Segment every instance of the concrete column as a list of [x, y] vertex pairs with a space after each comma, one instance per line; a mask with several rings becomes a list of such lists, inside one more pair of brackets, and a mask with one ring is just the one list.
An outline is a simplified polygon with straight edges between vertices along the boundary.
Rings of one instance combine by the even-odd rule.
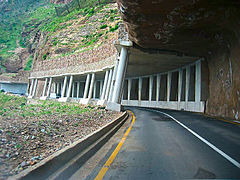
[[32, 95], [34, 84], [34, 79], [32, 79], [31, 82], [30, 89], [29, 96], [33, 96]]
[[94, 100], [96, 98], [96, 94], [97, 86], [97, 81], [94, 82], [93, 96]]
[[56, 89], [57, 83], [55, 82], [54, 81], [53, 92], [56, 93]]
[[44, 89], [43, 87], [42, 97], [44, 97], [46, 93], [47, 86], [48, 80], [48, 78], [45, 78]]
[[38, 79], [35, 79], [34, 87], [33, 92], [33, 96], [32, 94], [33, 98], [36, 94], [37, 87], [38, 83]]
[[72, 89], [72, 98], [74, 98], [75, 88], [75, 82], [73, 82]]
[[80, 90], [80, 82], [77, 82], [77, 98], [79, 98]]
[[185, 102], [189, 102], [188, 101], [189, 97], [188, 99], [189, 93], [190, 79], [190, 67], [189, 65], [186, 69], [186, 81], [185, 96]]
[[170, 99], [171, 87], [171, 86], [172, 72], [168, 72], [168, 76], [167, 85], [167, 100], [169, 103]]
[[50, 97], [51, 90], [52, 84], [52, 76], [49, 81], [49, 83], [47, 93], [47, 97]]
[[73, 82], [73, 76], [70, 76], [70, 81], [69, 82], [67, 94], [67, 98], [69, 98], [71, 93], [72, 86]]
[[93, 73], [91, 79], [90, 89], [89, 90], [88, 99], [92, 99], [93, 92], [95, 80], [95, 73]]
[[149, 79], [149, 101], [152, 101], [153, 85], [153, 76], [150, 76]]
[[132, 100], [131, 99], [131, 91], [132, 83], [132, 79], [128, 79], [128, 101]]
[[125, 75], [125, 71], [127, 63], [127, 53], [128, 55], [127, 49], [126, 47], [122, 47], [121, 52], [119, 64], [117, 72], [116, 81], [114, 86], [113, 95], [113, 102], [115, 103], [119, 103], [120, 98], [121, 94], [122, 86]]
[[56, 83], [56, 94], [59, 94], [60, 88], [60, 83]]
[[196, 67], [195, 82], [195, 102], [200, 102], [201, 100], [201, 61], [197, 61], [199, 62], [196, 62]]
[[157, 76], [156, 92], [156, 101], [160, 101], [160, 90], [161, 80], [161, 76], [159, 73]]
[[102, 99], [101, 98], [103, 87], [103, 81], [101, 79], [100, 84], [100, 97], [98, 98]]
[[182, 86], [182, 83], [183, 79], [182, 74], [183, 76], [183, 70], [181, 70], [183, 69], [179, 70], [178, 84], [178, 102], [181, 102]]
[[111, 84], [110, 91], [109, 99], [107, 100], [112, 101], [113, 92], [114, 86], [116, 79], [117, 72], [119, 63], [119, 61], [117, 60], [114, 68], [112, 80]]
[[103, 99], [108, 100], [110, 89], [112, 78], [113, 74], [113, 70], [111, 69], [110, 69], [108, 81], [107, 86], [105, 97], [105, 98]]
[[64, 98], [67, 84], [68, 77], [66, 75], [64, 78], [64, 81], [62, 89], [61, 98]]
[[86, 82], [84, 91], [84, 95], [83, 98], [86, 99], [88, 94], [89, 85], [90, 81], [90, 74], [87, 74]]
[[142, 85], [142, 79], [143, 78], [139, 77], [138, 90], [138, 101], [141, 101]]
[[109, 71], [106, 71], [105, 76], [103, 88], [101, 98], [101, 100], [104, 100], [106, 92], [107, 84], [109, 75]]

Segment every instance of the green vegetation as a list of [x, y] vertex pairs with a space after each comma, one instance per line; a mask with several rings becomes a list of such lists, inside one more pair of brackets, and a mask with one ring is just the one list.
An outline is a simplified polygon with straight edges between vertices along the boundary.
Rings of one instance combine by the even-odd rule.
[[107, 27], [106, 23], [105, 25], [103, 25], [99, 28], [101, 29], [103, 29], [107, 28]]
[[70, 103], [64, 103], [48, 101], [39, 101], [39, 104], [27, 104], [27, 99], [24, 97], [20, 97], [8, 95], [3, 94], [5, 93], [0, 92], [0, 116], [22, 117], [26, 118], [31, 117], [38, 117], [46, 115], [58, 115], [56, 114], [63, 115], [72, 115], [81, 114], [85, 112], [88, 112], [94, 110], [90, 107], [83, 107], [78, 104]]
[[[4, 60], [12, 56], [14, 53], [13, 51], [15, 50], [17, 46], [17, 41], [23, 47], [25, 47], [25, 43], [26, 39], [22, 38], [21, 34], [23, 26], [23, 19], [28, 15], [30, 11], [34, 10], [44, 3], [44, 1], [46, 5], [46, 1], [42, 0], [20, 0], [16, 1], [9, 1], [1, 2], [0, 5], [0, 57]], [[1, 69], [4, 67], [0, 67]], [[26, 4], [28, 5], [23, 5]]]
[[[97, 47], [100, 43], [96, 46], [95, 44], [102, 38], [103, 40], [108, 38], [107, 34], [118, 29], [118, 26], [112, 27], [107, 24], [109, 22], [113, 22], [119, 19], [119, 15], [117, 9], [109, 9], [109, 6], [105, 4], [113, 0], [73, 0], [72, 3], [68, 4], [68, 9], [66, 9], [65, 5], [60, 5], [52, 4], [45, 0], [18, 0], [16, 4], [10, 4], [16, 1], [6, 2], [7, 3], [4, 10], [1, 9], [1, 2], [0, 5], [0, 72], [5, 72], [5, 63], [9, 58], [15, 54], [15, 50], [19, 45], [24, 48], [31, 47], [30, 40], [40, 31], [47, 35], [43, 45], [48, 43], [54, 48], [46, 49], [49, 51], [53, 50], [54, 51], [58, 48], [69, 48], [70, 52], [64, 52], [59, 56], [63, 56], [82, 52], [93, 48], [93, 46]], [[77, 23], [82, 25], [78, 28], [80, 29], [84, 28], [90, 31], [88, 36], [79, 36], [79, 39], [67, 39], [65, 43], [58, 34], [61, 30], [66, 29], [74, 24], [75, 27]], [[31, 71], [32, 61], [32, 56], [28, 61], [24, 69], [27, 71]], [[45, 54], [41, 54], [42, 59], [49, 59], [53, 58], [47, 53]], [[59, 16], [57, 16], [59, 10], [64, 7], [65, 7], [64, 13]], [[96, 14], [101, 13], [100, 18], [92, 17]], [[91, 28], [95, 22], [98, 26]], [[76, 21], [82, 19], [78, 22]]]
[[32, 67], [33, 57], [34, 56], [30, 56], [28, 60], [24, 69], [26, 71], [30, 71]]

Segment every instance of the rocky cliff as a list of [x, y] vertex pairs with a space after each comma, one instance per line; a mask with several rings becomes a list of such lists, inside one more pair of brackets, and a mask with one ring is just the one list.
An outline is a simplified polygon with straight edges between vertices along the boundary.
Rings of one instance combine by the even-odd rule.
[[150, 52], [155, 49], [172, 52], [173, 51], [180, 55], [188, 55], [205, 58], [208, 62], [209, 78], [209, 95], [207, 101], [206, 112], [211, 115], [227, 117], [234, 119], [239, 119], [240, 107], [240, 75], [239, 71], [240, 63], [239, 59], [240, 57], [240, 23], [239, 19], [240, 15], [240, 2], [237, 0], [196, 0], [192, 1], [186, 0], [150, 0], [117, 0], [118, 6], [122, 17], [125, 22], [127, 31], [128, 31], [130, 40], [134, 42], [136, 47], [140, 47]]

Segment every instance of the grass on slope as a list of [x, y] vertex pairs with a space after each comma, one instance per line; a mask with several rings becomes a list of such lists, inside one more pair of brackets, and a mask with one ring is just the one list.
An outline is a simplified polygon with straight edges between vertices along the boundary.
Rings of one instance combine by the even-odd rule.
[[85, 112], [91, 111], [91, 108], [87, 107], [86, 108], [77, 104], [71, 103], [63, 103], [48, 101], [39, 101], [39, 104], [27, 104], [27, 99], [28, 98], [9, 95], [3, 94], [5, 93], [0, 93], [0, 116], [5, 117], [10, 117], [8, 118], [16, 117], [14, 118], [21, 117], [27, 118], [34, 117], [38, 117], [44, 115], [55, 115], [53, 114], [60, 115], [74, 115], [81, 114]]

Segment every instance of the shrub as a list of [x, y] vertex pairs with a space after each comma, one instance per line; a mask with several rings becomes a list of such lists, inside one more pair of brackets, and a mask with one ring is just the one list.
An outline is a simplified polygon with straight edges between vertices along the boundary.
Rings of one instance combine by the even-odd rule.
[[99, 28], [101, 29], [103, 29], [107, 28], [107, 27], [106, 23], [105, 25], [103, 25]]

